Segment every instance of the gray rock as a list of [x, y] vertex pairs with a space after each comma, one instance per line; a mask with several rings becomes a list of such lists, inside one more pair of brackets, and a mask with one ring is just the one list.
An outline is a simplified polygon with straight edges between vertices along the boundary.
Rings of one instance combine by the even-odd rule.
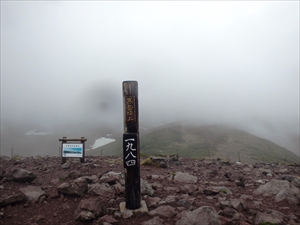
[[96, 219], [96, 218], [95, 214], [90, 211], [86, 210], [82, 210], [80, 211], [76, 214], [75, 219], [78, 220], [87, 221]]
[[229, 201], [225, 200], [226, 201], [221, 201], [219, 202], [219, 206], [221, 209], [225, 209], [226, 207], [230, 207], [231, 205], [231, 203]]
[[125, 193], [125, 189], [124, 186], [123, 186], [119, 183], [117, 183], [112, 186], [115, 191], [115, 194], [120, 195], [120, 194], [124, 194]]
[[280, 192], [281, 190], [286, 189], [290, 189], [290, 185], [289, 181], [285, 180], [280, 180], [272, 179], [271, 181], [259, 187], [255, 190], [254, 190], [253, 194], [255, 195], [272, 196], [273, 196]]
[[283, 224], [284, 222], [283, 218], [283, 214], [275, 210], [271, 210], [270, 214], [259, 212], [258, 211], [254, 220], [254, 224], [257, 225], [258, 225], [264, 222], [267, 223], [279, 224]]
[[149, 209], [153, 209], [157, 207], [158, 203], [161, 199], [158, 197], [150, 197], [146, 200], [147, 204], [147, 205]]
[[109, 172], [105, 174], [99, 179], [99, 183], [110, 183], [108, 184], [113, 185], [117, 183], [118, 182], [124, 185], [125, 184], [124, 181], [124, 175], [121, 173], [117, 173], [112, 171], [110, 172]]
[[195, 198], [191, 198], [188, 194], [184, 194], [180, 196], [177, 204], [179, 205], [177, 206], [182, 206], [186, 208], [190, 208], [193, 205]]
[[192, 195], [197, 189], [198, 188], [194, 185], [188, 184], [183, 184], [185, 185], [181, 185], [180, 188], [180, 192], [186, 194]]
[[105, 223], [105, 222], [111, 224], [116, 224], [119, 222], [110, 215], [105, 215], [103, 216], [96, 221], [96, 224], [101, 225]]
[[27, 200], [33, 203], [38, 202], [39, 202], [40, 198], [45, 195], [45, 193], [40, 187], [34, 186], [29, 186], [25, 187], [19, 189], [23, 194], [24, 192], [25, 198], [25, 200]]
[[75, 212], [75, 219], [78, 220], [86, 221], [93, 220], [100, 216], [102, 216], [104, 215], [104, 211], [100, 200], [96, 198], [91, 199], [91, 198], [87, 199], [82, 199], [79, 204]]
[[111, 197], [115, 195], [115, 190], [107, 183], [100, 183], [102, 184], [97, 183], [95, 184], [88, 185], [88, 194], [92, 195], [96, 195], [110, 198]]
[[68, 162], [64, 163], [61, 167], [63, 168], [61, 169], [66, 169], [70, 168], [70, 164], [71, 163]]
[[275, 201], [278, 202], [283, 201], [281, 200], [286, 200], [291, 204], [297, 204], [299, 203], [299, 199], [297, 198], [297, 194], [299, 193], [299, 189], [298, 192], [294, 192], [292, 189], [281, 189], [283, 190], [279, 191], [275, 197]]
[[300, 177], [294, 177], [294, 178], [291, 182], [291, 184], [295, 186], [300, 189]]
[[212, 187], [208, 187], [203, 189], [203, 193], [206, 195], [216, 195], [220, 193], [232, 195], [233, 194], [231, 190], [228, 188], [224, 186], [210, 186]]
[[234, 216], [237, 212], [236, 210], [230, 207], [225, 207], [224, 210], [221, 211], [220, 214], [221, 215], [231, 218], [235, 217]]
[[151, 175], [151, 179], [156, 180], [163, 180], [164, 178], [164, 176], [162, 175]]
[[168, 160], [166, 158], [160, 157], [153, 156], [149, 157], [151, 160], [153, 164], [161, 168], [168, 168], [169, 166]]
[[176, 213], [175, 208], [171, 206], [167, 205], [162, 205], [164, 206], [159, 206], [159, 207], [155, 209], [150, 211], [149, 214], [149, 215], [154, 216], [158, 216], [164, 218], [169, 218], [173, 217]]
[[189, 211], [184, 213], [180, 219], [174, 224], [179, 225], [200, 225], [198, 224], [205, 225], [221, 225], [221, 222], [215, 209], [209, 206], [203, 206], [193, 211]]
[[240, 212], [248, 210], [248, 206], [246, 202], [245, 201], [241, 199], [242, 200], [237, 199], [233, 199], [230, 201], [233, 208]]
[[21, 202], [25, 199], [25, 196], [23, 192], [19, 192], [19, 193], [3, 198], [0, 199], [0, 207], [3, 207], [8, 205], [15, 204]]
[[71, 196], [75, 196], [82, 197], [87, 193], [88, 187], [87, 178], [85, 177], [82, 177], [78, 178], [74, 181], [69, 182], [65, 182], [61, 184], [57, 187], [58, 192], [65, 195]]
[[177, 203], [179, 199], [178, 197], [173, 195], [170, 195], [168, 196], [157, 204], [160, 205], [170, 205], [174, 207], [176, 207], [178, 204]]
[[196, 183], [197, 181], [197, 177], [189, 174], [188, 173], [176, 172], [174, 177], [174, 181], [184, 183]]
[[154, 192], [153, 188], [152, 187], [146, 180], [142, 179], [141, 180], [141, 194], [144, 195], [153, 196]]
[[141, 225], [163, 225], [163, 224], [160, 219], [159, 216], [157, 216], [149, 220], [142, 222]]
[[20, 169], [18, 168], [13, 170], [11, 176], [12, 174], [12, 178], [14, 181], [21, 182], [26, 182], [30, 183], [34, 180], [36, 179], [36, 175], [32, 172], [24, 169]]

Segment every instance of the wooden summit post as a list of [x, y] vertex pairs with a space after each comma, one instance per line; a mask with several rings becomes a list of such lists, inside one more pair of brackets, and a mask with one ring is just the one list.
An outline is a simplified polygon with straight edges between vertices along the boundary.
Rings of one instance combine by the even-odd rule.
[[123, 159], [125, 171], [125, 188], [126, 208], [131, 210], [137, 209], [141, 207], [140, 181], [140, 154], [139, 131], [139, 124], [138, 101], [138, 81], [123, 81], [123, 109], [124, 123], [123, 146]]

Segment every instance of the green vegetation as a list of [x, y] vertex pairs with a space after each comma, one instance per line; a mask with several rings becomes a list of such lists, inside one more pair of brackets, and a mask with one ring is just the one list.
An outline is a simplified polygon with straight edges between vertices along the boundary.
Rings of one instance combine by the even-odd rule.
[[113, 165], [122, 163], [122, 160], [120, 159], [107, 159], [109, 160], [105, 160], [103, 161], [109, 164], [113, 164]]
[[223, 190], [219, 191], [225, 194], [227, 194], [227, 191], [225, 189], [221, 189]]
[[151, 158], [147, 158], [141, 162], [141, 165], [153, 165], [153, 160], [152, 162]]
[[14, 161], [22, 159], [22, 156], [21, 156], [17, 154], [13, 155], [11, 158], [11, 160], [16, 160]]

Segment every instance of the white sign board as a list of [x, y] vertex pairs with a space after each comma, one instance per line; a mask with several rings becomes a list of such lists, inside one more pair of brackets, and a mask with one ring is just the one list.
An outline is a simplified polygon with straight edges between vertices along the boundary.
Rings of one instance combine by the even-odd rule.
[[68, 143], [67, 145], [67, 143], [63, 143], [62, 148], [62, 157], [83, 157], [83, 144]]

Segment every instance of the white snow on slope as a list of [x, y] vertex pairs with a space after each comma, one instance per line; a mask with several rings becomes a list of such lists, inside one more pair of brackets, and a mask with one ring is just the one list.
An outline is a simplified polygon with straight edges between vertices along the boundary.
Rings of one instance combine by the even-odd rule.
[[115, 139], [102, 137], [100, 138], [95, 140], [95, 142], [92, 146], [91, 144], [91, 149], [94, 149], [105, 145], [115, 141]]

